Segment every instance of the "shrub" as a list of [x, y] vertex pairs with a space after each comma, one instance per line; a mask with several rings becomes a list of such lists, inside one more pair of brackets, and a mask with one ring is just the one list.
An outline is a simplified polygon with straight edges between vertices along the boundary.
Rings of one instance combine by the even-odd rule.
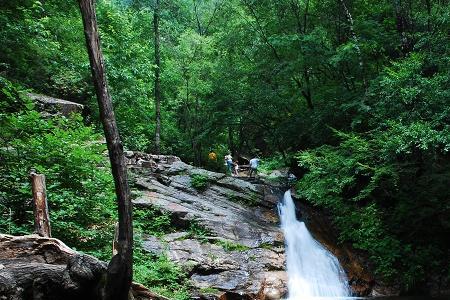
[[265, 158], [261, 160], [261, 164], [259, 168], [261, 172], [270, 174], [269, 173], [273, 172], [273, 171], [287, 166], [287, 163], [285, 159], [281, 154], [277, 154], [270, 157]]
[[189, 294], [189, 283], [187, 279], [187, 274], [177, 265], [169, 260], [165, 254], [158, 255], [154, 255], [145, 251], [142, 247], [142, 236], [146, 235], [161, 236], [175, 231], [175, 227], [171, 223], [171, 219], [170, 214], [152, 206], [150, 207], [134, 207], [133, 212], [133, 223], [135, 236], [133, 257], [134, 259], [134, 273], [133, 280], [151, 288], [153, 291], [173, 299], [183, 300], [190, 299]]
[[191, 180], [191, 186], [198, 191], [205, 191], [208, 186], [208, 181], [209, 181], [208, 177], [205, 176], [200, 174], [194, 174], [190, 176]]
[[368, 134], [348, 134], [336, 131], [336, 135], [342, 140], [339, 146], [324, 145], [313, 150], [299, 152], [298, 157], [299, 165], [309, 170], [298, 183], [297, 192], [305, 199], [312, 203], [326, 208], [332, 213], [335, 223], [340, 231], [340, 241], [350, 241], [356, 249], [360, 249], [368, 253], [378, 275], [391, 283], [402, 275], [402, 288], [409, 289], [422, 280], [425, 274], [436, 274], [448, 258], [444, 253], [447, 248], [445, 234], [450, 228], [448, 222], [436, 221], [448, 219], [448, 186], [444, 178], [448, 178], [450, 162], [446, 157], [449, 147], [449, 136], [446, 130], [440, 130], [424, 122], [416, 122], [406, 125], [391, 121], [388, 127], [381, 131], [375, 130]]
[[68, 118], [62, 117], [43, 118], [40, 113], [34, 110], [31, 102], [23, 93], [22, 88], [2, 78], [0, 82], [1, 98], [0, 122], [1, 126], [0, 145], [0, 213], [2, 217], [0, 223], [0, 230], [16, 234], [28, 233], [32, 231], [32, 221], [31, 188], [28, 175], [31, 168], [46, 176], [49, 210], [53, 236], [62, 240], [72, 247], [98, 256], [109, 260], [111, 250], [110, 243], [112, 239], [113, 227], [116, 216], [113, 183], [108, 161], [104, 155], [106, 147], [99, 142], [101, 136], [95, 132], [93, 127], [84, 125], [81, 116], [75, 114]]
[[175, 228], [171, 222], [172, 220], [170, 215], [168, 212], [162, 211], [152, 206], [150, 207], [139, 207], [133, 206], [133, 223], [134, 229], [139, 231], [148, 234], [156, 236], [161, 236], [168, 233], [174, 232]]
[[250, 248], [244, 245], [227, 240], [217, 240], [216, 243], [218, 245], [222, 246], [222, 247], [226, 252], [237, 251], [245, 251], [250, 249]]
[[134, 273], [133, 280], [151, 288], [154, 291], [172, 299], [181, 300], [185, 300], [190, 299], [189, 290], [189, 283], [187, 279], [187, 274], [178, 266], [172, 262], [164, 255], [156, 256], [145, 253], [139, 242], [135, 242], [136, 245], [134, 251]]

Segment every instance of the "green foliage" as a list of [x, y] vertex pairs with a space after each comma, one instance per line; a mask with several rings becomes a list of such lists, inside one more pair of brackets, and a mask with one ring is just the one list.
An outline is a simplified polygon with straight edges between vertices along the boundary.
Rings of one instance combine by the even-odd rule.
[[212, 236], [211, 235], [211, 231], [200, 224], [197, 221], [194, 220], [190, 221], [188, 229], [189, 237], [194, 238], [201, 241], [203, 243], [208, 242], [208, 237]]
[[151, 288], [154, 291], [171, 299], [184, 300], [190, 299], [189, 289], [188, 291], [189, 284], [185, 272], [182, 271], [180, 267], [176, 265], [172, 262], [164, 255], [156, 257], [144, 252], [144, 250], [138, 245], [134, 250], [134, 269], [133, 280]]
[[[342, 141], [338, 147], [324, 146], [313, 150], [300, 152], [298, 156], [299, 164], [309, 171], [298, 183], [298, 190], [301, 196], [316, 205], [324, 206], [330, 210], [340, 231], [340, 241], [351, 241], [354, 247], [368, 252], [378, 274], [390, 281], [397, 280], [402, 273], [404, 288], [409, 289], [422, 280], [424, 275], [441, 271], [434, 266], [441, 265], [447, 258], [441, 256], [445, 238], [439, 232], [450, 229], [449, 224], [445, 222], [434, 223], [436, 217], [443, 220], [449, 216], [447, 200], [449, 191], [441, 176], [450, 176], [448, 169], [450, 162], [442, 159], [448, 151], [448, 135], [423, 123], [413, 123], [407, 127], [392, 120], [391, 126], [383, 131], [375, 131], [365, 135], [347, 134], [335, 131]], [[433, 237], [425, 233], [433, 229]], [[429, 259], [435, 260], [436, 264], [428, 264]], [[438, 160], [442, 165], [435, 165]]]
[[285, 167], [286, 167], [286, 160], [282, 155], [278, 154], [270, 157], [264, 158], [261, 162], [261, 164], [258, 171], [260, 171], [266, 173], [270, 173], [275, 170]]
[[[222, 157], [229, 150], [244, 156], [257, 147], [267, 158], [260, 167], [267, 172], [289, 163], [290, 155], [297, 153], [301, 168], [297, 175], [306, 174], [299, 183], [303, 197], [331, 212], [343, 241], [351, 241], [357, 248], [368, 252], [377, 271], [387, 279], [399, 277], [405, 290], [427, 286], [426, 281], [449, 282], [448, 264], [449, 199], [450, 74], [449, 3], [440, 1], [347, 1], [316, 1], [305, 3], [294, 1], [168, 1], [161, 7], [162, 151], [183, 157], [185, 161], [223, 171]], [[101, 249], [114, 216], [111, 180], [101, 144], [91, 142], [98, 139], [92, 127], [83, 125], [79, 117], [42, 119], [29, 100], [17, 91], [23, 88], [0, 77], [1, 90], [0, 113], [1, 136], [0, 229], [16, 233], [29, 231], [30, 227], [29, 185], [26, 175], [31, 167], [47, 173], [54, 232], [83, 250]], [[40, 92], [83, 103], [87, 106], [87, 121], [98, 119], [79, 11], [75, 2], [25, 0], [0, 2], [0, 35], [3, 41], [0, 56], [0, 74]], [[154, 132], [152, 7], [147, 1], [99, 1], [96, 6], [107, 73], [120, 131], [126, 147], [132, 150], [152, 150]], [[137, 212], [138, 226], [160, 234], [166, 230], [167, 218], [158, 214]], [[193, 187], [201, 191], [207, 187], [207, 178], [191, 178]], [[207, 152], [211, 147], [218, 155], [218, 163], [207, 162]], [[231, 201], [243, 201], [231, 194]], [[277, 153], [285, 153], [287, 163]], [[154, 218], [158, 226], [146, 221]]]
[[152, 206], [148, 207], [137, 207], [135, 206], [133, 210], [133, 223], [134, 229], [144, 233], [156, 236], [161, 236], [165, 234], [170, 233], [175, 231], [175, 227], [173, 226], [171, 217], [168, 212], [164, 212]]
[[257, 206], [260, 201], [260, 196], [256, 193], [251, 193], [249, 198], [247, 197], [243, 197], [237, 194], [233, 193], [229, 193], [228, 195], [227, 193], [227, 199], [233, 202], [238, 203], [242, 205], [251, 207], [253, 206]]
[[[81, 250], [96, 254], [109, 252], [113, 224], [115, 217], [114, 191], [108, 162], [103, 154], [107, 148], [99, 142], [100, 136], [94, 132], [93, 127], [83, 125], [81, 116], [75, 115], [69, 118], [59, 117], [43, 118], [37, 111], [33, 110], [29, 99], [22, 95], [19, 87], [2, 78], [1, 82], [1, 103], [12, 105], [3, 106], [0, 115], [0, 124], [2, 125], [0, 155], [0, 168], [2, 175], [0, 179], [0, 204], [1, 214], [8, 217], [9, 222], [0, 222], [1, 230], [17, 234], [31, 231], [32, 220], [31, 189], [28, 174], [32, 168], [46, 176], [47, 193], [53, 236], [65, 241], [69, 245]], [[23, 108], [19, 111], [14, 111], [16, 107]]]
[[237, 251], [245, 251], [250, 249], [250, 248], [244, 245], [227, 240], [217, 240], [214, 242], [218, 245], [222, 246], [222, 247], [226, 252]]
[[167, 256], [163, 254], [158, 256], [146, 252], [142, 247], [142, 239], [144, 235], [161, 236], [175, 231], [175, 227], [171, 222], [171, 218], [169, 214], [152, 206], [150, 207], [134, 207], [133, 212], [133, 222], [135, 238], [134, 244], [135, 244], [133, 256], [134, 262], [133, 273], [133, 280], [142, 284], [150, 288], [154, 291], [171, 299], [185, 300], [190, 299], [189, 294], [189, 283], [187, 279], [187, 274], [177, 265], [169, 260]]
[[191, 182], [191, 186], [197, 190], [199, 191], [203, 191], [207, 189], [209, 180], [209, 178], [204, 175], [198, 174], [193, 174], [190, 176]]

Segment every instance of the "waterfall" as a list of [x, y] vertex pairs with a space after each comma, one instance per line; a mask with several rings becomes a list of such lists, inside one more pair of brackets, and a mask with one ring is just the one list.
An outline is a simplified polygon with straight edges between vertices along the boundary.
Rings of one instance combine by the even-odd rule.
[[281, 222], [281, 226], [285, 236], [286, 250], [286, 260], [288, 279], [288, 300], [303, 300], [323, 298], [329, 299], [346, 298], [351, 296], [346, 275], [339, 263], [336, 257], [332, 254], [313, 238], [303, 222], [296, 219], [295, 206], [289, 190], [284, 195], [283, 201], [278, 206]]

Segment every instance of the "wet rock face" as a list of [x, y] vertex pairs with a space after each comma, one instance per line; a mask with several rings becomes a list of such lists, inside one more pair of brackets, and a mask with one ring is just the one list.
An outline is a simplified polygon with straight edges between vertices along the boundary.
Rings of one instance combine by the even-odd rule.
[[[210, 234], [202, 241], [191, 238], [187, 232], [179, 232], [158, 238], [149, 236], [143, 241], [143, 249], [155, 254], [165, 253], [173, 261], [183, 266], [188, 273], [193, 284], [199, 290], [213, 289], [220, 291], [215, 297], [222, 295], [221, 299], [248, 299], [257, 297], [261, 299], [280, 299], [286, 292], [286, 279], [283, 235], [278, 226], [279, 222], [275, 204], [282, 195], [280, 190], [261, 184], [254, 184], [244, 180], [197, 168], [184, 163], [174, 156], [158, 156], [126, 151], [129, 167], [135, 175], [135, 183], [139, 190], [139, 196], [133, 200], [133, 204], [140, 207], [155, 206], [170, 212], [178, 224], [187, 226], [193, 222], [207, 229]], [[206, 189], [199, 191], [191, 186], [192, 175], [200, 175], [209, 179]]]
[[[368, 259], [361, 254], [358, 254], [349, 244], [339, 244], [337, 238], [338, 233], [334, 229], [332, 225], [331, 220], [326, 213], [297, 199], [296, 204], [300, 212], [298, 217], [302, 218], [307, 225], [314, 238], [317, 240], [338, 258], [340, 263], [346, 272], [348, 277], [350, 286], [354, 294], [358, 296], [377, 296], [396, 295], [398, 292], [384, 288], [377, 284], [370, 268], [367, 264]], [[377, 289], [380, 289], [380, 293], [373, 292]]]
[[[134, 174], [139, 196], [132, 202], [137, 206], [156, 206], [171, 213], [177, 223], [186, 227], [193, 222], [207, 229], [210, 233], [206, 240], [199, 241], [194, 239], [186, 232], [179, 232], [159, 238], [149, 236], [144, 240], [143, 247], [149, 252], [158, 254], [166, 253], [171, 260], [183, 266], [187, 271], [193, 284], [199, 291], [212, 288], [221, 292], [216, 295], [199, 295], [204, 299], [281, 299], [287, 292], [287, 276], [285, 271], [284, 238], [279, 226], [279, 221], [276, 206], [286, 188], [271, 186], [267, 180], [252, 182], [197, 168], [183, 162], [176, 156], [161, 156], [126, 151], [127, 163]], [[347, 245], [338, 245], [333, 227], [325, 213], [300, 202], [301, 216], [316, 239], [336, 255], [347, 272], [353, 292], [361, 296], [370, 295], [374, 289], [387, 296], [377, 285], [368, 267], [364, 263], [367, 259], [359, 256]], [[207, 188], [200, 192], [191, 186], [191, 177], [196, 174], [208, 178]], [[225, 241], [240, 247], [226, 247]]]
[[[140, 191], [140, 196], [133, 201], [134, 205], [143, 206], [156, 206], [168, 211], [174, 215], [180, 224], [187, 223], [194, 220], [207, 229], [215, 236], [241, 244], [248, 247], [258, 247], [262, 245], [278, 245], [283, 244], [283, 236], [278, 226], [278, 218], [273, 203], [264, 200], [269, 197], [273, 202], [273, 197], [278, 191], [270, 191], [263, 185], [252, 184], [243, 180], [230, 177], [223, 174], [195, 168], [182, 162], [177, 158], [171, 156], [167, 159], [156, 156], [147, 155], [143, 157], [133, 157], [128, 160], [137, 164], [130, 164], [136, 175], [136, 184]], [[196, 190], [191, 184], [191, 175], [201, 175], [208, 178], [208, 187], [203, 191]], [[154, 161], [155, 156], [160, 162]]]
[[[253, 248], [237, 250], [229, 250], [225, 247], [214, 243], [214, 238], [207, 242], [203, 242], [193, 239], [183, 239], [186, 235], [176, 233], [167, 235], [159, 239], [151, 237], [143, 244], [144, 249], [155, 254], [160, 254], [165, 251], [170, 259], [178, 264], [182, 265], [187, 272], [191, 275], [190, 279], [195, 287], [199, 289], [212, 288], [224, 291], [231, 291], [251, 295], [256, 295], [265, 284], [270, 290], [270, 294], [278, 293], [280, 296], [286, 292], [285, 281], [286, 283], [286, 275], [284, 271], [284, 252], [282, 247], [271, 249], [257, 248]], [[175, 234], [179, 239], [174, 239]]]

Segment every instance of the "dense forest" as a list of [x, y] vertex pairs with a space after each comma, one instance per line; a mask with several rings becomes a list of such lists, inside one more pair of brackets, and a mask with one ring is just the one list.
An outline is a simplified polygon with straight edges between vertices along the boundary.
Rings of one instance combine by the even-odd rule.
[[[348, 0], [325, 1], [303, 0], [196, 0], [190, 1], [98, 0], [96, 6], [107, 76], [120, 133], [126, 150], [173, 154], [194, 165], [223, 172], [222, 157], [230, 151], [235, 157], [260, 154], [265, 169], [270, 170], [288, 166], [299, 177], [295, 187], [300, 198], [330, 213], [342, 243], [349, 243], [367, 256], [377, 276], [386, 282], [398, 284], [403, 292], [420, 292], [431, 279], [445, 285], [450, 281], [450, 3], [445, 0], [386, 0], [376, 1]], [[32, 231], [28, 171], [33, 168], [47, 175], [53, 235], [77, 249], [108, 261], [116, 214], [113, 183], [109, 163], [105, 158], [105, 150], [79, 9], [76, 1], [0, 1], [0, 216], [0, 232], [22, 234]], [[182, 299], [187, 294], [183, 272], [164, 257], [144, 260], [138, 246], [135, 252], [135, 280], [154, 286], [164, 293]], [[27, 96], [29, 91], [84, 104], [83, 115], [44, 117]], [[139, 211], [135, 213], [135, 233], [145, 229], [155, 234], [171, 231], [170, 217], [156, 210]], [[218, 164], [207, 161], [210, 149], [218, 154]], [[160, 142], [154, 137], [160, 118]], [[160, 83], [155, 94], [155, 75]]]

